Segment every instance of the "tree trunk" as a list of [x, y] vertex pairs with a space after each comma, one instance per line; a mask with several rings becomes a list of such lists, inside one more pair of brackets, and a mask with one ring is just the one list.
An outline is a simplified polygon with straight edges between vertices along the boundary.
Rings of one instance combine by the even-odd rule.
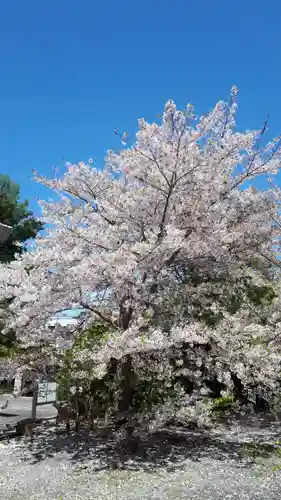
[[118, 408], [120, 413], [128, 412], [132, 409], [133, 401], [134, 377], [135, 379], [134, 372], [132, 366], [132, 361], [131, 356], [126, 356], [126, 358], [120, 361], [120, 364], [118, 372], [118, 376], [120, 380], [121, 395], [120, 396]]

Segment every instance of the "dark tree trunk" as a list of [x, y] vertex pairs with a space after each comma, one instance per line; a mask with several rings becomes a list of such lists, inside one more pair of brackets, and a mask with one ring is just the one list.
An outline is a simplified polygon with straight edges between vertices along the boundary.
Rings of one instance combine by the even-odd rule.
[[135, 377], [132, 365], [132, 360], [131, 356], [127, 356], [126, 358], [121, 360], [118, 372], [118, 376], [120, 380], [121, 395], [119, 401], [119, 412], [122, 413], [131, 411], [133, 403], [134, 377]]

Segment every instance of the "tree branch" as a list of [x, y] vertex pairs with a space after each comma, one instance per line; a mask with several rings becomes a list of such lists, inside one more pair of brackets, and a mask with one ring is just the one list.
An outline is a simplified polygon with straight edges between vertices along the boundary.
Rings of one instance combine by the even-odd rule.
[[108, 324], [116, 328], [118, 326], [117, 323], [114, 322], [105, 316], [96, 309], [92, 307], [85, 303], [81, 302], [81, 306], [85, 309], [90, 311], [97, 315], [98, 317]]

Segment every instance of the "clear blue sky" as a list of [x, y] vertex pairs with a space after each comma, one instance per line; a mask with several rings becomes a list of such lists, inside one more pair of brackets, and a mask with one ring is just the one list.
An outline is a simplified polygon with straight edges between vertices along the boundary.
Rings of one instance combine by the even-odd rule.
[[271, 114], [270, 129], [273, 136], [281, 132], [281, 71], [280, 67], [281, 31], [281, 3], [277, 0], [237, 0], [233, 2], [225, 0], [99, 0], [12, 0], [2, 0], [0, 8], [0, 144], [1, 172], [10, 174], [21, 186], [22, 196], [30, 198], [34, 209], [37, 196], [46, 197], [47, 193], [28, 178], [33, 167], [45, 174], [51, 174], [53, 166], [63, 165], [62, 157], [70, 161], [87, 160], [91, 155], [100, 166], [107, 148], [119, 148], [119, 142], [112, 132], [114, 128], [134, 134], [138, 116], [152, 121], [161, 113], [166, 99], [173, 98], [181, 107], [191, 100], [200, 112], [204, 112], [219, 99], [226, 97], [233, 82], [240, 88], [240, 103], [239, 126], [247, 128], [260, 127], [267, 113]]

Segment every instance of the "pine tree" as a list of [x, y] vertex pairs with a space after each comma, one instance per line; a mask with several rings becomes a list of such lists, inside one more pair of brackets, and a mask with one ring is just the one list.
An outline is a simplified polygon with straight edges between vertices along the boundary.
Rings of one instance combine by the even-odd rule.
[[0, 174], [0, 222], [7, 225], [12, 226], [13, 230], [11, 235], [8, 240], [0, 244], [0, 262], [9, 262], [14, 259], [16, 253], [21, 253], [25, 251], [25, 242], [34, 237], [41, 230], [43, 226], [41, 222], [35, 218], [31, 211], [28, 208], [28, 201], [20, 202], [20, 187], [10, 179], [8, 175]]

